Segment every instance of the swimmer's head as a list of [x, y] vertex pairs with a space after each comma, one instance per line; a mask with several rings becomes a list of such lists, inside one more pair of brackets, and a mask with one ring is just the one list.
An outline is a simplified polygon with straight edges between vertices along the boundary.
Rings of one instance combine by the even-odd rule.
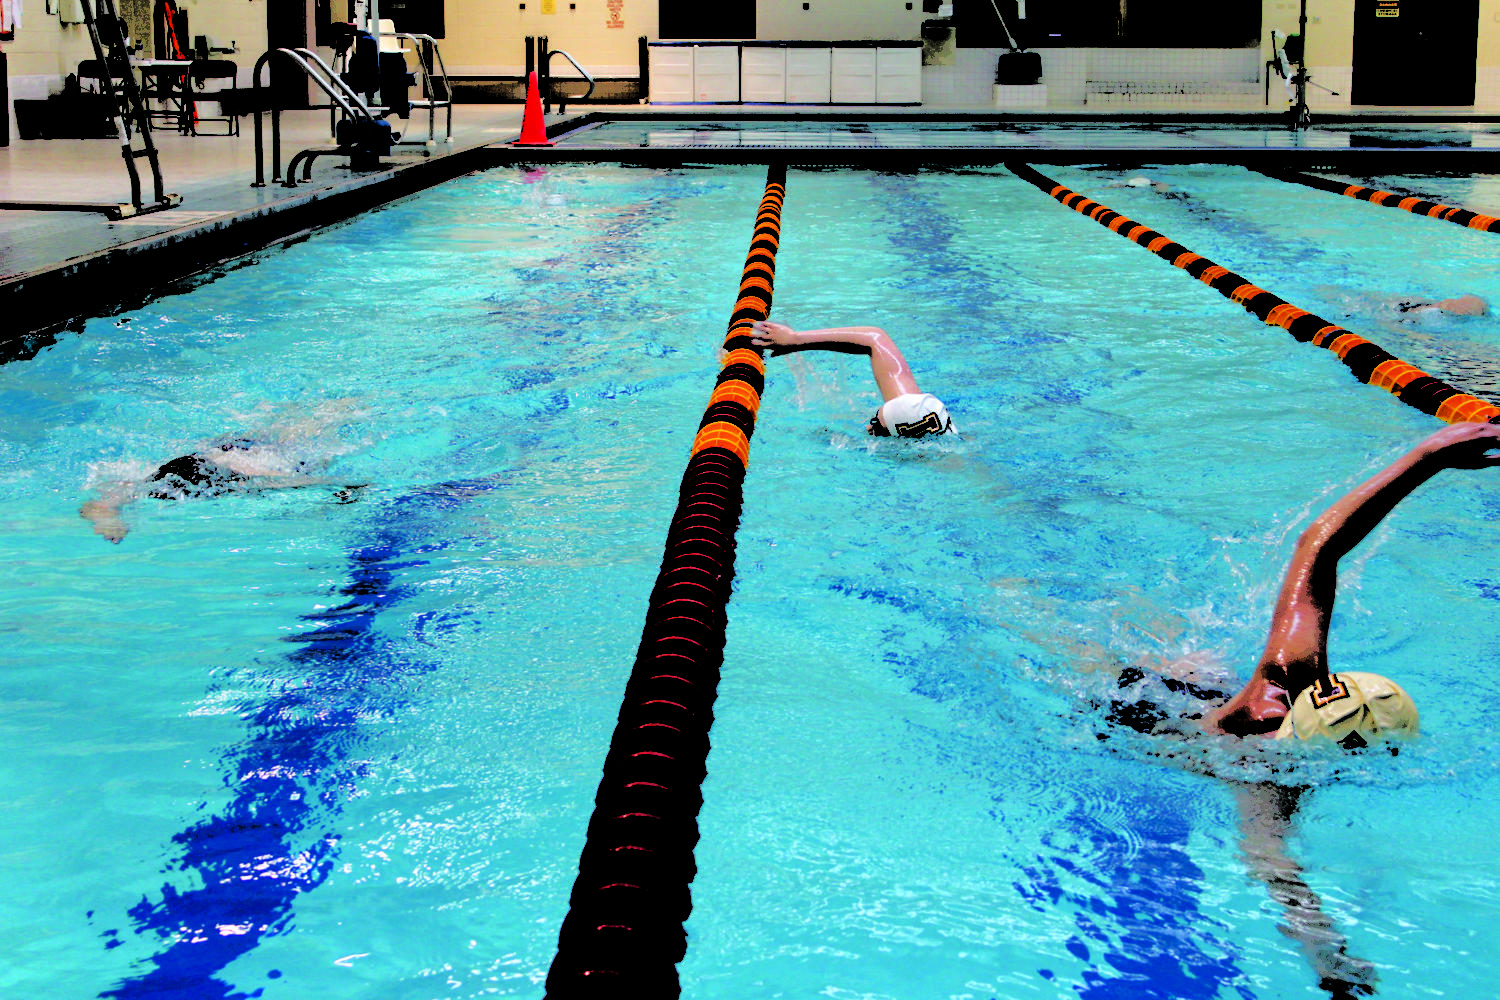
[[1150, 178], [1143, 176], [1136, 176], [1126, 180], [1126, 185], [1133, 187], [1144, 187], [1151, 186], [1153, 183]]
[[954, 432], [952, 420], [943, 403], [933, 395], [926, 393], [911, 393], [896, 397], [882, 405], [870, 422], [869, 432], [878, 436], [894, 436], [916, 438]]
[[1415, 735], [1418, 730], [1418, 712], [1410, 696], [1396, 683], [1381, 675], [1361, 672], [1342, 672], [1330, 675], [1328, 684], [1316, 683], [1299, 693], [1276, 734], [1276, 738], [1329, 739], [1349, 750], [1392, 735]]

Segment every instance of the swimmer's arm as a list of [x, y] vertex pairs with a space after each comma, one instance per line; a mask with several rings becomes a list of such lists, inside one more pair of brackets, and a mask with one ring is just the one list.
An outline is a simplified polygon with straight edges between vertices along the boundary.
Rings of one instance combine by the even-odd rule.
[[754, 323], [751, 336], [756, 346], [772, 348], [775, 353], [807, 349], [850, 350], [869, 354], [874, 377], [883, 398], [888, 401], [902, 395], [920, 392], [915, 379], [904, 357], [892, 338], [881, 328], [870, 326], [858, 326], [797, 331], [784, 324], [766, 320]]
[[1485, 454], [1500, 447], [1500, 426], [1463, 422], [1441, 429], [1369, 480], [1355, 488], [1314, 521], [1299, 537], [1274, 609], [1266, 647], [1252, 679], [1240, 693], [1207, 720], [1209, 727], [1240, 735], [1273, 731], [1289, 707], [1289, 696], [1307, 686], [1327, 668], [1328, 627], [1336, 595], [1338, 562], [1373, 530], [1405, 497], [1444, 468], [1483, 468], [1500, 464], [1500, 457]]
[[324, 476], [307, 476], [295, 473], [273, 473], [256, 477], [252, 483], [244, 488], [246, 492], [258, 492], [272, 490], [334, 485], [347, 490], [356, 490], [364, 488], [368, 483], [349, 484], [345, 480]]
[[114, 543], [120, 542], [128, 532], [128, 528], [120, 514], [120, 508], [126, 500], [119, 495], [107, 494], [101, 498], [85, 502], [80, 509], [80, 516], [90, 522], [95, 533]]
[[1286, 845], [1301, 789], [1265, 784], [1234, 784], [1240, 817], [1240, 848], [1251, 875], [1265, 885], [1271, 898], [1283, 908], [1284, 921], [1278, 928], [1300, 944], [1321, 985], [1335, 996], [1373, 996], [1377, 979], [1373, 965], [1349, 953], [1347, 940], [1322, 907], [1321, 900], [1305, 880], [1301, 866], [1289, 855]]

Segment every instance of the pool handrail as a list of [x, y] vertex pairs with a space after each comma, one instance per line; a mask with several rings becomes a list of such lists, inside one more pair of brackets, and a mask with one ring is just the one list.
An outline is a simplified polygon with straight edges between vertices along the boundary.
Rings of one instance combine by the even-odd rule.
[[[426, 97], [414, 99], [409, 102], [412, 108], [426, 108], [429, 112], [429, 130], [428, 143], [435, 142], [435, 114], [438, 107], [446, 108], [446, 133], [444, 142], [453, 143], [452, 112], [452, 90], [437, 41], [429, 33], [393, 32], [378, 32], [377, 38], [407, 39], [425, 43], [430, 46], [436, 65], [440, 72], [433, 74], [421, 48], [416, 48], [417, 62], [421, 77], [421, 87]], [[437, 98], [433, 80], [440, 80], [445, 97]]]
[[[256, 177], [251, 187], [266, 187], [264, 175], [263, 128], [264, 91], [262, 70], [274, 55], [283, 56], [304, 71], [348, 117], [376, 121], [375, 116], [360, 96], [315, 53], [305, 48], [278, 47], [267, 50], [256, 62], [252, 72], [254, 100]], [[273, 182], [281, 182], [288, 187], [294, 187], [296, 183], [290, 168], [286, 180], [282, 180], [280, 157], [280, 107], [274, 103], [271, 107]], [[327, 77], [318, 74], [320, 69]]]
[[[544, 75], [549, 82], [553, 79], [550, 70], [550, 63], [553, 56], [562, 55], [588, 83], [588, 89], [574, 100], [580, 101], [587, 100], [595, 90], [596, 80], [565, 50], [549, 49], [544, 55], [541, 61], [541, 67]], [[557, 113], [561, 114], [566, 113], [566, 103], [569, 98], [565, 95], [561, 95], [558, 100]], [[544, 113], [550, 113], [550, 98], [544, 96]], [[547, 89], [544, 85], [543, 90]]]

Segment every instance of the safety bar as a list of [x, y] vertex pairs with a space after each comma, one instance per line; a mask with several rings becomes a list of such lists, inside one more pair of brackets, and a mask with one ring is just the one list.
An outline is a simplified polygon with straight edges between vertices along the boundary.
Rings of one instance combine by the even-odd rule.
[[[595, 80], [566, 50], [548, 50], [543, 61], [543, 68], [549, 81], [552, 79], [550, 71], [550, 61], [553, 56], [562, 55], [588, 83], [588, 90], [574, 100], [586, 100], [592, 93], [595, 88]], [[566, 102], [568, 98], [564, 95], [558, 98], [558, 114], [566, 113]], [[550, 98], [544, 98], [544, 113], [550, 113]]]
[[[446, 107], [446, 142], [453, 142], [452, 123], [452, 91], [447, 79], [446, 67], [436, 40], [429, 34], [402, 32], [380, 32], [377, 37], [384, 38], [408, 39], [429, 45], [439, 72], [435, 77], [421, 47], [415, 50], [422, 79], [421, 85], [426, 97], [408, 102], [415, 108], [426, 108], [429, 112], [429, 133], [428, 142], [435, 142], [435, 112], [438, 107]], [[440, 79], [445, 98], [438, 98], [431, 82], [435, 79]]]
[[[264, 105], [263, 68], [274, 55], [281, 55], [303, 70], [335, 104], [351, 118], [363, 118], [374, 122], [375, 117], [359, 95], [350, 88], [316, 53], [304, 48], [276, 48], [269, 50], [258, 59], [253, 69], [256, 175], [252, 187], [266, 187], [264, 175], [263, 132], [262, 118]], [[273, 171], [272, 182], [281, 182], [279, 108], [274, 103], [271, 109], [272, 125], [272, 151]], [[284, 183], [288, 187], [295, 186], [295, 178], [289, 173]]]

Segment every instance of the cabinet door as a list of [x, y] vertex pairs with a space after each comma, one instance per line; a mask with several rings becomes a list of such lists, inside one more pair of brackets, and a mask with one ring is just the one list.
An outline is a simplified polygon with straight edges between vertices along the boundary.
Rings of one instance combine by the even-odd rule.
[[788, 103], [805, 104], [825, 104], [831, 101], [831, 52], [830, 48], [790, 47], [786, 49], [786, 99]]
[[694, 100], [700, 102], [734, 103], [739, 101], [739, 47], [734, 45], [707, 45], [694, 47]]
[[741, 100], [746, 103], [786, 103], [786, 49], [782, 47], [746, 46], [741, 51]]
[[832, 103], [848, 104], [874, 104], [877, 97], [877, 86], [878, 50], [872, 47], [836, 47], [832, 49], [831, 72]]
[[650, 97], [651, 103], [686, 103], [694, 100], [694, 60], [692, 46], [661, 46], [653, 45], [649, 47]]
[[878, 48], [876, 91], [877, 103], [910, 104], [921, 104], [921, 49], [914, 47]]

